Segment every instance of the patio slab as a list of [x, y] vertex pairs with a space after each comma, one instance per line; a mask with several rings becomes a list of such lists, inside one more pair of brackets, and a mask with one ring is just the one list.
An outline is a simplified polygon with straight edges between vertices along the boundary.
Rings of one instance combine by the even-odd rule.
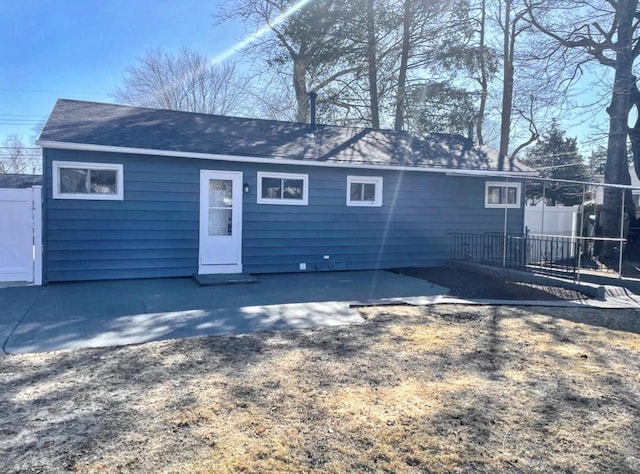
[[243, 334], [251, 332], [361, 323], [363, 318], [350, 305], [375, 302], [419, 301], [447, 293], [446, 289], [422, 280], [383, 271], [362, 271], [357, 272], [309, 273], [259, 275], [256, 283], [248, 285], [200, 286], [191, 278], [108, 281], [58, 284], [41, 287], [0, 289], [0, 305], [6, 301], [11, 309], [0, 314], [0, 332], [6, 353], [38, 352], [65, 349], [112, 346], [176, 338], [228, 334]]

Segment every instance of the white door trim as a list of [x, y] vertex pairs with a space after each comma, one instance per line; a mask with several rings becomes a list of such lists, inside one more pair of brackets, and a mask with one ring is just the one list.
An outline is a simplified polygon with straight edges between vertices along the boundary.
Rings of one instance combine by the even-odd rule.
[[[199, 224], [199, 241], [198, 274], [211, 274], [242, 273], [242, 207], [243, 195], [242, 184], [243, 172], [212, 170], [201, 170], [200, 175], [200, 183]], [[208, 237], [208, 180], [212, 178], [231, 179], [234, 183], [233, 190], [233, 231], [232, 236], [237, 239], [237, 253], [236, 262], [231, 264], [215, 264], [203, 263], [203, 252], [204, 246]]]

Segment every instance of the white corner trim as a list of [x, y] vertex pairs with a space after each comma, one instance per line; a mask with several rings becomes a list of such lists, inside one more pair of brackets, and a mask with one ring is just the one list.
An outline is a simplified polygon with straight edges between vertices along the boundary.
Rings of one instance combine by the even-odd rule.
[[[116, 200], [120, 201], [124, 200], [124, 182], [123, 177], [124, 169], [123, 164], [88, 162], [54, 161], [52, 163], [52, 199], [101, 200]], [[60, 168], [90, 169], [93, 170], [103, 170], [116, 171], [116, 182], [117, 190], [116, 194], [84, 193], [64, 193], [60, 192]]]
[[[346, 197], [346, 205], [349, 207], [381, 207], [382, 205], [383, 177], [367, 176], [352, 176], [347, 176]], [[350, 191], [352, 182], [353, 183], [375, 184], [375, 197], [373, 201], [352, 201]]]
[[299, 160], [275, 157], [271, 158], [266, 158], [236, 155], [228, 155], [204, 153], [187, 152], [153, 149], [74, 143], [44, 140], [39, 140], [35, 143], [43, 148], [84, 151], [162, 156], [248, 163], [274, 164], [331, 168], [347, 168], [422, 172], [452, 174], [458, 173], [470, 176], [486, 176], [501, 177], [507, 175], [517, 177], [535, 176], [538, 172], [506, 172], [483, 170], [470, 170], [466, 173], [461, 170], [446, 168], [428, 168], [394, 165], [381, 165], [362, 163], [355, 163]]
[[[299, 205], [304, 206], [308, 205], [309, 183], [309, 178], [308, 174], [281, 173], [277, 172], [266, 172], [258, 171], [257, 176], [257, 204], [264, 204], [287, 205]], [[262, 198], [262, 178], [287, 179], [303, 180], [303, 192], [302, 199], [267, 198]]]

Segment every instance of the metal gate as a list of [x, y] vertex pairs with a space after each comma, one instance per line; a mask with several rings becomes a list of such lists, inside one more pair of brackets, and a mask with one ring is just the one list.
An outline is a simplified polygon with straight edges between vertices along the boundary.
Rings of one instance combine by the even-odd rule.
[[41, 186], [25, 189], [0, 189], [0, 282], [24, 282], [38, 284], [42, 284], [41, 251]]

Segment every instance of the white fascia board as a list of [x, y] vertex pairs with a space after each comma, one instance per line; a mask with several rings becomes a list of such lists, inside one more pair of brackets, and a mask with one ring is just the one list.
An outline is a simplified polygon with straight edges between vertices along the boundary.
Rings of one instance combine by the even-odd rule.
[[253, 163], [334, 168], [349, 168], [381, 170], [406, 171], [453, 174], [459, 174], [482, 176], [498, 176], [509, 175], [521, 177], [531, 176], [532, 172], [507, 172], [476, 170], [469, 170], [469, 172], [447, 168], [429, 168], [392, 165], [383, 165], [335, 162], [322, 162], [281, 158], [269, 158], [189, 152], [113, 146], [64, 142], [44, 140], [39, 140], [35, 143], [43, 148], [101, 152], [135, 154], [198, 159], [247, 163]]
[[530, 179], [535, 181], [539, 181], [551, 183], [559, 183], [572, 184], [596, 187], [623, 189], [635, 191], [640, 191], [640, 186], [617, 184], [611, 184], [595, 182], [590, 182], [566, 179], [559, 179], [540, 177], [537, 172], [516, 172], [506, 171], [502, 172], [494, 171], [472, 170], [460, 170], [453, 171], [449, 170], [446, 175], [455, 176], [473, 176], [492, 177], [502, 179]]
[[514, 179], [533, 178], [538, 177], [538, 172], [534, 171], [524, 172], [526, 171], [520, 171], [516, 172], [512, 171], [483, 170], [454, 170], [448, 169], [445, 174], [452, 176], [483, 177], [499, 177], [503, 179], [514, 178]]

